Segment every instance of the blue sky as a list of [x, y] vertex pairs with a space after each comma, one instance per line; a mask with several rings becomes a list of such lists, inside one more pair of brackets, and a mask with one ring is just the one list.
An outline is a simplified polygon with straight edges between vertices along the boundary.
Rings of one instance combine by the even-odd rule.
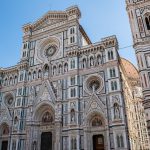
[[[45, 14], [48, 10], [63, 10], [72, 5], [78, 5], [81, 11], [82, 15], [80, 22], [91, 39], [93, 43], [101, 40], [101, 38], [112, 35], [116, 35], [118, 39], [120, 48], [132, 45], [132, 37], [129, 24], [128, 17], [126, 11], [125, 4], [125, 0], [93, 0], [95, 1], [87, 0], [12, 0], [5, 0], [1, 2], [0, 16], [1, 20], [0, 27], [0, 67], [7, 67], [12, 66], [19, 62], [22, 43], [22, 26], [30, 21], [32, 23]], [[127, 48], [119, 50], [120, 55], [125, 58], [130, 60], [134, 64], [136, 65], [136, 60], [134, 51], [132, 47]]]

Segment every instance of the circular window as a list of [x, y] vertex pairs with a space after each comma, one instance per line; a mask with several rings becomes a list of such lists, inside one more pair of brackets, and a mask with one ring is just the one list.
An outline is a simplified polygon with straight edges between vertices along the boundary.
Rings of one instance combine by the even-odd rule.
[[93, 92], [97, 92], [101, 90], [103, 86], [103, 82], [101, 78], [102, 77], [96, 76], [91, 76], [93, 77], [89, 77], [86, 81], [86, 89], [87, 87], [88, 91]]
[[13, 104], [14, 100], [12, 96], [13, 95], [7, 95], [5, 98], [5, 103], [7, 106], [11, 106]]
[[46, 49], [46, 56], [49, 57], [53, 56], [55, 53], [57, 49], [57, 47], [53, 45], [49, 47]]
[[97, 80], [93, 80], [91, 81], [90, 81], [89, 85], [89, 89], [92, 91], [97, 91], [100, 87], [100, 82]]
[[12, 105], [13, 101], [13, 98], [9, 98], [7, 101], [8, 104], [11, 105]]

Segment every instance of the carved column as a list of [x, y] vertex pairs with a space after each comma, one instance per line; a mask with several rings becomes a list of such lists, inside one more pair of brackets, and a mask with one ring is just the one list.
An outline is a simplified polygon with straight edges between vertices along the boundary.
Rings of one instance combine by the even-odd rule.
[[61, 150], [61, 127], [62, 129], [61, 125], [62, 127], [61, 122], [61, 114], [62, 106], [60, 102], [58, 102], [56, 103], [56, 107], [55, 111], [56, 109], [55, 114], [55, 135], [56, 133], [55, 140], [55, 150]]

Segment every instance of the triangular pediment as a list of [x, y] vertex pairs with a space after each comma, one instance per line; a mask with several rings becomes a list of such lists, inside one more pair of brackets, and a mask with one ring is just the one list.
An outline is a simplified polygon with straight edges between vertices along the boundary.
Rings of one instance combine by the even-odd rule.
[[42, 17], [34, 23], [32, 25], [32, 30], [36, 30], [49, 26], [63, 21], [67, 20], [67, 13], [64, 11], [50, 11], [47, 13]]
[[93, 111], [97, 111], [104, 115], [105, 113], [105, 105], [99, 97], [98, 99], [98, 97], [94, 92], [90, 97], [88, 104], [85, 109], [86, 114], [88, 114]]
[[56, 97], [51, 85], [49, 81], [48, 80], [44, 82], [40, 88], [40, 92], [39, 92], [37, 100], [38, 100], [37, 103], [39, 103], [43, 101], [48, 101], [54, 104], [56, 100]]

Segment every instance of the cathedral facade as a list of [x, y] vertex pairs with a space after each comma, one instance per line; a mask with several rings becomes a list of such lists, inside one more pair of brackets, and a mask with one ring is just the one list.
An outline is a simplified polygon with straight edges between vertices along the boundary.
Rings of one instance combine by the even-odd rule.
[[3, 150], [130, 150], [149, 150], [149, 142], [143, 105], [142, 92], [139, 82], [139, 75], [137, 69], [128, 61], [120, 57], [118, 53], [118, 42], [115, 36], [107, 37], [96, 43], [92, 43], [90, 39], [79, 22], [81, 16], [81, 12], [77, 6], [73, 6], [63, 11], [50, 11], [37, 21], [32, 24], [27, 24], [23, 26], [23, 41], [21, 53], [21, 59], [17, 65], [9, 68], [0, 68], [0, 149]]

